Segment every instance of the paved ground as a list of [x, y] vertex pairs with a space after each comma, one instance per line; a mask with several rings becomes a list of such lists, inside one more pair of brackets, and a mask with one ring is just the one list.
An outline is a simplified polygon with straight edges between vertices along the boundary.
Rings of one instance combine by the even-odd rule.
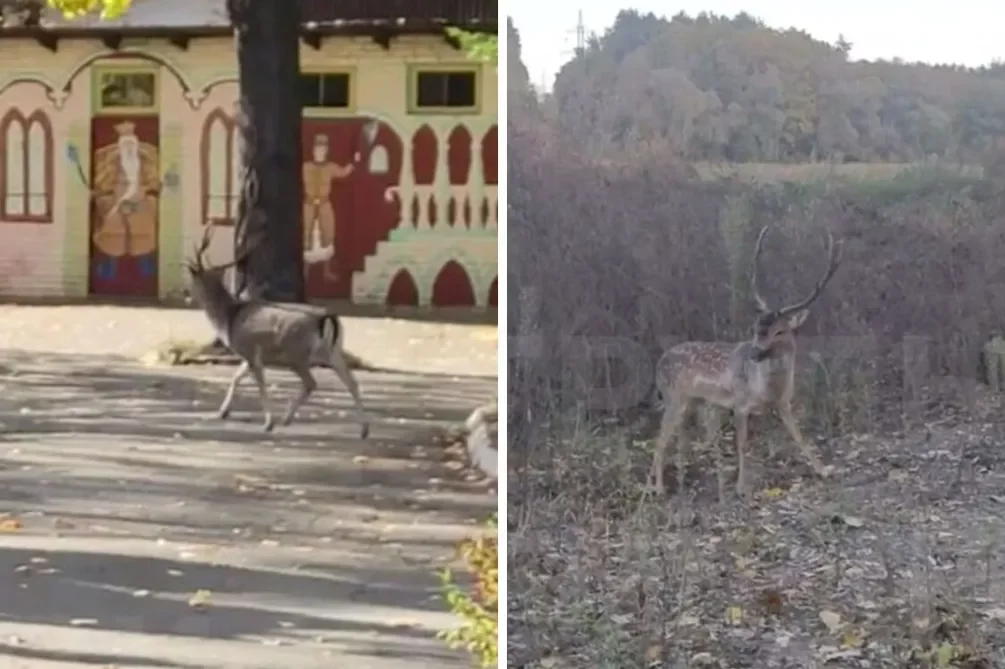
[[[254, 392], [239, 394], [232, 421], [212, 419], [232, 368], [149, 368], [131, 361], [168, 336], [199, 339], [208, 334], [197, 314], [179, 310], [0, 306], [0, 511], [11, 514], [0, 522], [0, 668], [175, 667], [291, 669], [465, 667], [465, 656], [446, 651], [433, 634], [456, 623], [436, 598], [435, 569], [451, 562], [453, 545], [495, 506], [495, 497], [444, 460], [430, 436], [438, 427], [460, 419], [495, 392], [494, 338], [488, 328], [355, 320], [347, 322], [349, 348], [380, 367], [406, 367], [410, 372], [359, 374], [364, 396], [376, 420], [370, 441], [359, 441], [347, 394], [319, 369], [322, 388], [294, 425], [263, 436]], [[282, 371], [269, 374], [277, 406], [289, 397], [294, 380]]]

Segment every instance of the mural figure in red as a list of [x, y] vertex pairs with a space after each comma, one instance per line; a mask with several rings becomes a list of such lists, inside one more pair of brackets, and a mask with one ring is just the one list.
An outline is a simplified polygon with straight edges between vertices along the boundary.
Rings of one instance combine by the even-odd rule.
[[303, 242], [305, 266], [319, 262], [324, 263], [325, 279], [331, 281], [337, 280], [330, 262], [334, 254], [335, 230], [335, 209], [332, 200], [333, 180], [343, 179], [351, 175], [355, 168], [355, 164], [340, 165], [328, 157], [329, 139], [326, 134], [316, 133], [313, 139], [311, 160], [304, 162], [303, 167], [304, 199], [303, 204]]

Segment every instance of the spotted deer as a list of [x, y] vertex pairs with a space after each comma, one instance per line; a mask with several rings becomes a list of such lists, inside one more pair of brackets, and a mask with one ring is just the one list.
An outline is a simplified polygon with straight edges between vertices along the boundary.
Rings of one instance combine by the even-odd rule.
[[224, 272], [241, 261], [242, 255], [223, 265], [207, 266], [204, 255], [210, 243], [213, 225], [207, 225], [192, 260], [184, 263], [189, 272], [191, 297], [202, 307], [217, 337], [242, 360], [233, 378], [218, 412], [219, 418], [227, 418], [239, 383], [250, 374], [258, 388], [262, 410], [264, 431], [271, 431], [274, 425], [264, 374], [266, 364], [284, 367], [294, 372], [301, 380], [301, 391], [292, 399], [282, 420], [283, 425], [289, 424], [299, 408], [317, 387], [310, 367], [323, 366], [332, 369], [352, 395], [361, 427], [360, 438], [367, 439], [369, 425], [360, 396], [357, 382], [347, 362], [342, 348], [343, 330], [337, 316], [318, 306], [296, 303], [272, 302], [255, 299], [239, 299], [233, 296], [224, 281]]
[[[830, 472], [822, 464], [814, 448], [804, 440], [792, 412], [797, 331], [809, 314], [808, 308], [819, 296], [840, 264], [843, 247], [828, 234], [828, 265], [811, 294], [803, 300], [776, 310], [771, 309], [758, 290], [758, 264], [765, 236], [770, 226], [765, 226], [758, 235], [750, 269], [752, 290], [758, 312], [751, 339], [737, 343], [686, 342], [665, 351], [657, 366], [656, 385], [665, 404], [650, 477], [658, 493], [664, 490], [663, 472], [667, 448], [680, 431], [690, 409], [699, 402], [733, 412], [738, 463], [736, 488], [739, 495], [745, 494], [745, 453], [748, 435], [748, 415], [760, 414], [773, 406], [777, 411], [786, 430], [815, 474], [824, 477]], [[684, 468], [684, 448], [679, 444], [675, 452], [679, 489], [683, 486]], [[717, 447], [712, 449], [715, 455], [720, 499], [724, 494], [724, 477], [720, 451]], [[773, 441], [769, 447], [771, 457], [776, 453]]]

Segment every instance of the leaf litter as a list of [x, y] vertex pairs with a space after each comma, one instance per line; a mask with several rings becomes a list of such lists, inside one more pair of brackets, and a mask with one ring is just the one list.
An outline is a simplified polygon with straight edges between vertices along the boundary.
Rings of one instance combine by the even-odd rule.
[[640, 494], [652, 453], [631, 445], [628, 440], [590, 434], [541, 451], [541, 463], [511, 474], [509, 546], [508, 652], [511, 666], [569, 668], [710, 666], [766, 669], [815, 666], [913, 669], [1005, 667], [1005, 499], [1004, 411], [996, 416], [875, 437], [858, 435], [835, 439], [822, 450], [836, 469], [828, 481], [800, 480], [800, 463], [794, 453], [782, 464], [770, 462], [763, 443], [750, 448], [761, 486], [747, 499], [718, 503], [712, 454], [693, 454], [684, 495], [677, 495], [672, 482], [664, 499]]

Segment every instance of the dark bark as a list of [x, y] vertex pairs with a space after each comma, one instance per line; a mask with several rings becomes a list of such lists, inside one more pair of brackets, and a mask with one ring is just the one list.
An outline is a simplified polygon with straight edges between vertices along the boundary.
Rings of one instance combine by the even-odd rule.
[[245, 147], [241, 202], [235, 228], [235, 255], [248, 254], [236, 268], [238, 293], [273, 300], [305, 301], [302, 240], [301, 104], [298, 93], [300, 16], [297, 3], [289, 0], [228, 0], [227, 7], [235, 31], [240, 87], [238, 120]]

